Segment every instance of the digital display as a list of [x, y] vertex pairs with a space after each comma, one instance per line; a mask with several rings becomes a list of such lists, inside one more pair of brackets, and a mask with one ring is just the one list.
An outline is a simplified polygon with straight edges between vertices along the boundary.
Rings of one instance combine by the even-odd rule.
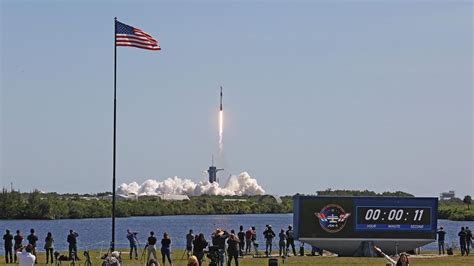
[[380, 239], [384, 238], [395, 239], [436, 239], [438, 198], [397, 197], [345, 197], [323, 196], [304, 196], [296, 195], [294, 199], [294, 217], [295, 233], [302, 238], [332, 239], [341, 238]]
[[356, 229], [361, 230], [431, 230], [431, 208], [415, 207], [402, 207], [398, 206], [384, 207], [367, 207], [357, 207], [356, 211], [357, 219]]

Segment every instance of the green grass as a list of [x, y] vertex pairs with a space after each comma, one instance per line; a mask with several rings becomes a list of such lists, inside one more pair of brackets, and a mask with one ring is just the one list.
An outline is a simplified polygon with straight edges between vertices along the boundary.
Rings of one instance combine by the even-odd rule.
[[[341, 257], [335, 257], [325, 256], [321, 257], [317, 256], [306, 256], [302, 257], [290, 257], [286, 259], [284, 264], [282, 264], [282, 259], [279, 257], [279, 265], [297, 265], [301, 266], [318, 265], [385, 265], [386, 262], [384, 258], [363, 258]], [[410, 265], [414, 266], [419, 265], [474, 265], [474, 253], [469, 257], [463, 257], [458, 254], [451, 256], [438, 256], [432, 252], [428, 252], [419, 256], [410, 256]], [[258, 258], [246, 257], [239, 260], [239, 265], [248, 266], [268, 265], [268, 258]], [[172, 254], [173, 264], [175, 266], [186, 266], [186, 259], [181, 259], [183, 252], [177, 250]], [[127, 251], [122, 250], [122, 256], [123, 258], [122, 265], [130, 265], [132, 266], [145, 265], [138, 260], [129, 260]], [[98, 251], [91, 251], [92, 265], [101, 265], [101, 260]], [[45, 253], [38, 253], [38, 265], [45, 265]], [[0, 265], [5, 265], [5, 260], [4, 256], [0, 256]], [[75, 265], [85, 265], [83, 260]], [[208, 265], [209, 260], [204, 261], [204, 265]], [[70, 265], [67, 263], [62, 261], [62, 265]], [[80, 259], [84, 259], [82, 255]], [[47, 264], [51, 266], [55, 264]]]

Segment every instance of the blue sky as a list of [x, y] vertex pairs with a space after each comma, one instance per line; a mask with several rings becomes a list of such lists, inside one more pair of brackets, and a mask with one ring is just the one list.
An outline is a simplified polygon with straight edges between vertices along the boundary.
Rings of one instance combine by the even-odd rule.
[[112, 162], [113, 73], [113, 18], [142, 29], [159, 39], [163, 51], [155, 52], [133, 48], [118, 48], [117, 183], [141, 182], [149, 178], [163, 179], [175, 175], [198, 181], [206, 179], [202, 172], [209, 166], [212, 154], [217, 154], [218, 89], [221, 84], [224, 88], [224, 159], [218, 162], [227, 169], [225, 175], [247, 171], [271, 194], [288, 195], [326, 189], [367, 189], [381, 192], [400, 190], [423, 196], [437, 196], [439, 192], [454, 189], [460, 197], [474, 192], [473, 160], [472, 33], [473, 3], [384, 1], [306, 2], [228, 2], [82, 1], [68, 3], [61, 1], [1, 1], [1, 186], [9, 187], [11, 182], [22, 191], [97, 192], [111, 190]]

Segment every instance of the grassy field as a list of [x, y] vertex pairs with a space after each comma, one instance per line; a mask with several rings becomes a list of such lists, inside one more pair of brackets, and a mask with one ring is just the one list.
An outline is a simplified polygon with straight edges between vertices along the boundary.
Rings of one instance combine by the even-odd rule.
[[[359, 258], [339, 257], [325, 256], [321, 257], [317, 256], [307, 256], [301, 257], [289, 257], [284, 261], [284, 265], [298, 265], [302, 266], [317, 265], [385, 265], [386, 262], [384, 258]], [[474, 265], [474, 254], [469, 257], [463, 257], [458, 254], [453, 256], [438, 256], [432, 253], [428, 253], [417, 256], [410, 256], [410, 266], [423, 265]], [[246, 266], [268, 265], [268, 258], [254, 258], [249, 256], [239, 260], [239, 265]], [[186, 259], [181, 259], [183, 253], [179, 251], [175, 251], [172, 255], [173, 263], [174, 266], [186, 266]], [[123, 251], [122, 256], [123, 258], [122, 265], [129, 265], [133, 266], [144, 265], [144, 263], [139, 260], [129, 260], [127, 251]], [[98, 251], [91, 251], [92, 265], [101, 265], [101, 261]], [[38, 265], [45, 265], [45, 253], [38, 253]], [[5, 259], [2, 255], [0, 258], [0, 265], [5, 265]], [[84, 259], [75, 264], [78, 265], [84, 265]], [[279, 257], [279, 265], [283, 265], [283, 261]], [[209, 261], [208, 258], [203, 265], [208, 265]], [[60, 265], [69, 265], [66, 261]], [[55, 264], [47, 264], [51, 266]]]

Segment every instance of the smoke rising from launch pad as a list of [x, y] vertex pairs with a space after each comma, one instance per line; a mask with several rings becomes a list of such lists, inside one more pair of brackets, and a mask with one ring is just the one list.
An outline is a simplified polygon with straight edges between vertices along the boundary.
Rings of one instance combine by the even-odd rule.
[[228, 196], [239, 195], [247, 195], [251, 196], [264, 194], [265, 190], [258, 184], [256, 179], [252, 178], [247, 172], [243, 172], [236, 176], [231, 176], [225, 186], [221, 187], [217, 182], [211, 183], [207, 181], [196, 183], [189, 179], [183, 179], [176, 176], [168, 178], [163, 181], [148, 179], [140, 185], [136, 182], [133, 182], [129, 184], [122, 183], [117, 191], [118, 194], [125, 195], [133, 194], [140, 196], [173, 195], [179, 195], [198, 196], [203, 194], [212, 195], [224, 195]]

